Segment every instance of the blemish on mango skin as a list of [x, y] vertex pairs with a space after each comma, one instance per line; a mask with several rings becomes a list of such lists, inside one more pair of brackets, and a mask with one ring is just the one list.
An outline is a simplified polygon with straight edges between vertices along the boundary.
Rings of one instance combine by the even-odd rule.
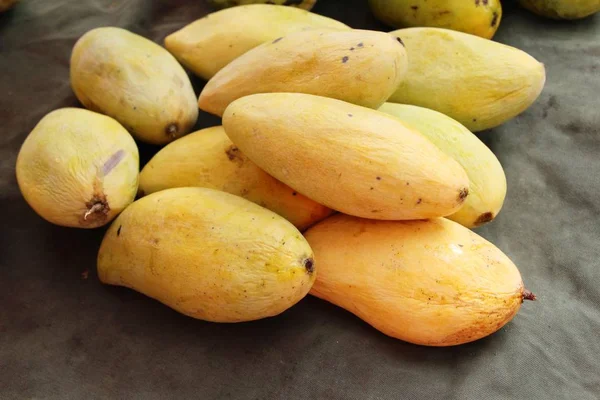
[[274, 40], [273, 41], [272, 43], [274, 44], [282, 40], [283, 38], [284, 37], [280, 37]]
[[349, 59], [349, 58], [348, 56], [344, 56], [342, 59], [342, 63], [346, 63]]
[[462, 188], [459, 192], [458, 199], [460, 204], [461, 203], [465, 201], [465, 200], [468, 196], [469, 192], [468, 188]]
[[314, 271], [314, 259], [311, 257], [309, 257], [304, 260], [303, 264], [306, 270], [309, 275], [312, 275]]
[[400, 37], [396, 37], [396, 39], [404, 48], [405, 46], [405, 45], [401, 38]]
[[498, 21], [499, 16], [497, 12], [493, 12], [493, 17], [491, 22], [491, 26], [494, 27], [495, 27]]
[[475, 226], [478, 226], [484, 224], [493, 220], [495, 216], [494, 215], [492, 212], [487, 212], [480, 215], [475, 222]]
[[243, 163], [243, 157], [242, 157], [238, 147], [234, 144], [230, 145], [225, 151], [226, 154], [229, 160], [232, 161], [236, 162]]
[[171, 123], [165, 128], [165, 132], [168, 136], [172, 137], [176, 137], [177, 134], [179, 130], [178, 124], [176, 123]]

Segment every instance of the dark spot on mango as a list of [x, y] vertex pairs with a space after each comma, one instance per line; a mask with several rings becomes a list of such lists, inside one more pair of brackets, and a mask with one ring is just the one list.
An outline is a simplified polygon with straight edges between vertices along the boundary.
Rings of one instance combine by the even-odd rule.
[[400, 37], [396, 37], [396, 39], [401, 45], [405, 47], [405, 45], [401, 38]]
[[381, 177], [379, 176], [376, 177], [377, 180], [381, 180]]
[[415, 10], [415, 11], [419, 9], [419, 6], [415, 5], [410, 7], [412, 8], [411, 9]]
[[344, 56], [342, 59], [342, 63], [346, 63], [349, 59], [349, 58], [348, 56]]
[[498, 21], [499, 16], [497, 12], [493, 12], [493, 17], [491, 22], [491, 26], [494, 27], [495, 27]]
[[487, 212], [480, 215], [475, 222], [475, 225], [478, 226], [484, 224], [493, 220], [495, 216], [494, 215], [492, 212]]
[[169, 136], [171, 137], [175, 137], [179, 130], [178, 124], [176, 123], [170, 123], [165, 129], [165, 133]]
[[294, 191], [292, 194], [292, 196], [296, 196], [297, 194], [298, 193]]
[[232, 144], [225, 151], [226, 154], [229, 160], [233, 162], [243, 163], [244, 161], [243, 157], [238, 148], [236, 145]]
[[374, 187], [370, 187], [370, 190], [374, 190]]
[[373, 213], [377, 213], [381, 212], [381, 210], [375, 209], [370, 211]]
[[472, 121], [474, 122], [477, 122], [477, 119], [475, 118], [474, 117]]
[[117, 231], [117, 236], [120, 236], [122, 226], [120, 225]]
[[347, 114], [349, 118], [350, 117], [353, 117], [353, 114], [349, 114], [351, 113]]
[[422, 199], [420, 198], [419, 198], [416, 203], [417, 205], [422, 203]]
[[310, 258], [305, 259], [303, 263], [304, 266], [309, 275], [313, 273], [314, 271], [314, 261], [312, 257], [308, 257]]
[[282, 40], [283, 38], [284, 37], [280, 37], [274, 40], [273, 41], [272, 43], [274, 44]]
[[361, 43], [359, 43], [358, 42], [357, 47], [361, 48], [365, 46], [364, 45], [361, 41]]
[[441, 16], [442, 15], [446, 15], [451, 13], [451, 12], [447, 10], [444, 10], [437, 13]]
[[353, 47], [352, 47], [348, 50], [353, 51], [356, 49]]
[[469, 193], [469, 192], [468, 188], [463, 188], [461, 189], [460, 189], [458, 197], [459, 203], [465, 202], [464, 201], [467, 197]]

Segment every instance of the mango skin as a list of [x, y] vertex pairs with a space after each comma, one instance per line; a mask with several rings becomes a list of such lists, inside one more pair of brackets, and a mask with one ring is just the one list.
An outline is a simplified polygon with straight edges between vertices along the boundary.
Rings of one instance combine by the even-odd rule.
[[365, 30], [336, 31], [312, 30], [290, 34], [262, 45], [248, 52], [232, 62], [220, 71], [209, 81], [201, 93], [198, 104], [202, 110], [221, 116], [226, 107], [234, 100], [249, 95], [259, 93], [284, 92], [304, 93], [333, 98], [372, 108], [380, 107], [396, 89], [404, 77], [407, 67], [406, 51], [402, 42], [385, 33]]
[[520, 0], [519, 2], [521, 6], [541, 16], [553, 19], [562, 19], [571, 20], [584, 18], [600, 11], [600, 0]]
[[140, 193], [147, 194], [174, 187], [206, 187], [227, 192], [247, 199], [277, 213], [289, 221], [302, 231], [331, 214], [332, 210], [313, 201], [298, 193], [288, 186], [272, 177], [262, 170], [239, 150], [226, 135], [222, 126], [216, 126], [192, 133], [168, 145], [157, 153], [146, 165], [140, 175]]
[[98, 254], [98, 276], [103, 283], [128, 287], [155, 299], [183, 314], [199, 319], [216, 322], [239, 322], [259, 319], [276, 315], [286, 310], [305, 296], [314, 282], [316, 273], [312, 251], [298, 230], [280, 216], [249, 201], [227, 193], [205, 188], [174, 188], [155, 193], [136, 201], [117, 218], [106, 233]]
[[494, 36], [500, 24], [502, 16], [502, 8], [499, 0], [474, 0], [470, 1], [460, 0], [369, 0], [370, 7], [376, 17], [385, 23], [397, 28], [414, 27], [436, 27], [459, 31], [490, 39]]
[[253, 4], [262, 4], [269, 3], [267, 4], [288, 5], [293, 7], [297, 7], [302, 9], [309, 10], [315, 5], [317, 0], [301, 0], [297, 1], [283, 0], [209, 0], [210, 3], [216, 7], [223, 8]]
[[505, 199], [507, 190], [506, 177], [502, 166], [492, 151], [480, 140], [463, 125], [449, 117], [438, 112], [417, 106], [390, 103], [386, 103], [378, 110], [394, 116], [426, 137], [446, 154], [458, 162], [465, 170], [469, 178], [469, 195], [464, 204], [459, 210], [446, 217], [469, 228], [475, 228], [491, 221], [499, 214]]
[[470, 130], [476, 132], [498, 126], [523, 112], [534, 103], [540, 94], [545, 84], [545, 70], [543, 65], [525, 52], [509, 46], [456, 31], [436, 28], [409, 28], [393, 31], [392, 35], [400, 36], [405, 43], [410, 61], [406, 78], [390, 98], [389, 102], [415, 105], [439, 111], [458, 121]]
[[470, 342], [492, 334], [511, 320], [517, 313], [524, 298], [536, 298], [524, 288], [520, 273], [510, 259], [492, 244], [468, 229], [447, 219], [436, 219], [424, 221], [373, 221], [339, 214], [328, 218], [308, 230], [305, 235], [319, 261], [319, 275], [310, 293], [345, 309], [356, 315], [386, 335], [419, 345], [434, 346], [451, 346]]
[[165, 144], [189, 132], [196, 122], [198, 112], [195, 102], [195, 94], [187, 75], [179, 63], [163, 48], [147, 39], [123, 29], [111, 27], [91, 29], [77, 41], [72, 52], [70, 68], [71, 85], [79, 101], [88, 109], [103, 113], [116, 119], [134, 136], [142, 141], [154, 144]]
[[110, 221], [134, 200], [138, 185], [139, 163], [138, 149], [132, 137], [118, 122], [109, 117], [83, 109], [71, 108], [63, 108], [51, 112], [42, 118], [25, 140], [18, 154], [16, 165], [16, 177], [22, 195], [35, 212], [47, 221], [60, 226], [82, 228], [94, 228], [104, 225]]
[[228, 107], [223, 117], [223, 125], [228, 136], [248, 157], [269, 174], [317, 202], [335, 210], [348, 214], [376, 219], [411, 219], [430, 218], [454, 213], [461, 207], [468, 193], [468, 178], [463, 168], [424, 137], [387, 114], [334, 99], [304, 94], [285, 93], [251, 95], [237, 100]]
[[342, 30], [350, 30], [348, 26], [335, 20], [297, 8], [265, 4], [255, 4], [235, 7], [212, 13], [188, 25], [166, 37], [164, 43], [166, 48], [185, 66], [198, 76], [206, 80], [210, 79], [220, 70], [232, 61], [248, 51], [264, 43], [286, 35], [290, 33], [318, 28], [324, 28]]

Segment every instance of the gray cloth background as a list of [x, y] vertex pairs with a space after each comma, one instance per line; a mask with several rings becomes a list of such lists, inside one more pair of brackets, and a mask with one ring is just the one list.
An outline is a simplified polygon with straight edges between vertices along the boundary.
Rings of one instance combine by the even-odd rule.
[[[22, 0], [13, 11], [0, 16], [0, 399], [443, 399], [566, 399], [589, 400], [600, 398], [600, 246], [599, 242], [600, 180], [600, 15], [577, 22], [554, 22], [538, 18], [508, 3], [496, 40], [521, 48], [546, 64], [548, 78], [545, 90], [533, 108], [503, 126], [480, 135], [498, 156], [506, 171], [510, 190], [503, 210], [496, 221], [478, 231], [514, 259], [528, 288], [538, 295], [539, 302], [524, 304], [516, 318], [498, 333], [474, 343], [452, 348], [423, 348], [386, 337], [342, 309], [310, 297], [278, 317], [251, 323], [231, 325], [207, 323], [188, 318], [132, 290], [101, 286], [95, 273], [95, 259], [104, 230], [63, 229], [46, 223], [29, 208], [20, 195], [14, 175], [15, 158], [24, 138], [45, 113], [62, 106], [79, 106], [69, 86], [68, 64], [71, 48], [78, 37], [93, 27], [111, 25], [127, 28], [161, 43], [165, 36], [211, 10], [202, 0], [51, 0]], [[354, 27], [387, 30], [370, 16], [365, 0], [320, 0], [314, 11], [340, 20]], [[219, 124], [218, 119], [202, 114], [197, 128]], [[140, 145], [143, 162], [148, 160], [158, 148]], [[193, 78], [197, 93], [205, 82]]]

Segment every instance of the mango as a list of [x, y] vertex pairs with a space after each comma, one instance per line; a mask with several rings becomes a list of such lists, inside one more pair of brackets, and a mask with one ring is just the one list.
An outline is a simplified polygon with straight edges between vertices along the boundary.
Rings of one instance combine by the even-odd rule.
[[339, 31], [312, 30], [290, 34], [262, 45], [248, 52], [232, 62], [216, 74], [207, 84], [201, 93], [198, 104], [200, 109], [221, 116], [226, 107], [233, 101], [244, 96], [257, 93], [288, 92], [305, 93], [334, 98], [367, 107], [376, 108], [382, 105], [395, 90], [403, 78], [407, 69], [407, 60], [405, 48], [399, 40], [382, 32], [361, 30]]
[[446, 217], [470, 228], [480, 226], [493, 220], [501, 210], [507, 192], [507, 183], [503, 168], [493, 152], [480, 140], [463, 125], [449, 117], [438, 112], [417, 106], [389, 103], [385, 103], [379, 110], [398, 118], [404, 124], [413, 128], [426, 137], [446, 154], [454, 159], [463, 167], [469, 178], [469, 195], [464, 204], [458, 211]]
[[168, 51], [151, 41], [123, 29], [110, 27], [92, 29], [82, 36], [75, 45], [71, 56], [70, 71], [71, 85], [79, 101], [87, 108], [110, 116], [117, 120], [135, 137], [145, 142], [156, 144], [165, 144], [189, 132], [196, 122], [198, 112], [195, 102], [195, 95], [189, 79], [184, 70]]
[[104, 236], [98, 255], [98, 276], [103, 283], [127, 287], [153, 298], [183, 314], [199, 319], [216, 322], [238, 322], [254, 320], [280, 314], [305, 296], [314, 282], [316, 271], [312, 250], [300, 233], [291, 223], [274, 213], [238, 196], [206, 188], [174, 188], [152, 194], [134, 202], [115, 220]]
[[180, 187], [206, 187], [226, 192], [243, 197], [275, 212], [294, 224], [298, 229], [303, 230], [331, 214], [332, 210], [309, 199], [264, 172], [233, 144], [226, 134], [222, 126], [216, 126], [192, 133], [168, 145], [157, 153], [146, 165], [140, 175], [140, 193], [149, 194], [169, 188]]
[[18, 154], [16, 165], [16, 178], [22, 194], [27, 202], [38, 215], [50, 222], [61, 226], [83, 228], [94, 228], [104, 225], [110, 221], [134, 200], [138, 185], [139, 163], [138, 149], [132, 137], [118, 122], [109, 117], [86, 110], [73, 108], [62, 108], [54, 111], [43, 117], [26, 138]]
[[538, 15], [554, 19], [564, 19], [571, 20], [584, 18], [600, 11], [600, 0], [519, 0], [520, 5]]
[[208, 0], [212, 5], [219, 8], [225, 8], [253, 4], [267, 4], [288, 5], [293, 7], [297, 7], [302, 9], [309, 10], [314, 6], [317, 0]]
[[520, 273], [511, 260], [492, 244], [468, 229], [444, 218], [420, 221], [374, 221], [339, 214], [328, 218], [308, 230], [305, 235], [319, 263], [319, 274], [310, 294], [339, 306], [354, 314], [386, 335], [414, 344], [430, 346], [453, 346], [477, 340], [493, 333], [510, 321], [517, 313], [524, 299], [535, 299], [534, 295], [524, 287]]
[[469, 191], [468, 177], [463, 168], [423, 136], [393, 117], [381, 112], [334, 99], [305, 94], [289, 93], [274, 93], [247, 96], [232, 102], [223, 115], [223, 125], [228, 136], [248, 157], [269, 174], [320, 204], [347, 214], [376, 219], [412, 219], [429, 218], [452, 214], [461, 207]]
[[476, 35], [487, 39], [491, 39], [499, 27], [502, 16], [502, 8], [499, 0], [474, 0], [470, 1], [460, 0], [369, 0], [370, 8], [377, 18], [387, 24], [397, 28], [412, 27], [434, 27], [450, 29]]
[[401, 37], [406, 46], [410, 61], [406, 78], [390, 98], [389, 102], [415, 105], [439, 111], [458, 121], [473, 132], [480, 131], [498, 126], [523, 112], [538, 98], [545, 84], [545, 70], [543, 65], [525, 52], [509, 46], [467, 34], [450, 30], [435, 28], [406, 28], [390, 33]]
[[297, 8], [265, 4], [257, 4], [235, 7], [212, 13], [188, 25], [166, 37], [164, 43], [166, 48], [185, 66], [198, 76], [206, 80], [210, 79], [220, 70], [232, 61], [248, 51], [266, 42], [274, 40], [290, 33], [317, 28], [324, 28], [342, 30], [350, 30], [348, 26], [335, 20]]

